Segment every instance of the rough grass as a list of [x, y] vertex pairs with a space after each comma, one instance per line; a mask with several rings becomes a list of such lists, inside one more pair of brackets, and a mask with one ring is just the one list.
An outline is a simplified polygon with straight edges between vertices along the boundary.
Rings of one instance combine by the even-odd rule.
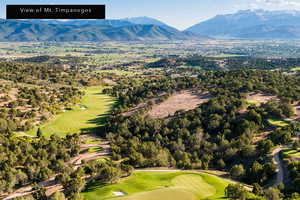
[[176, 111], [183, 110], [188, 111], [186, 110], [191, 110], [204, 103], [208, 101], [211, 97], [208, 93], [206, 93], [200, 94], [195, 92], [189, 91], [185, 90], [187, 91], [182, 91], [173, 95], [163, 102], [159, 104], [153, 106], [153, 108], [148, 112], [149, 116], [153, 117], [154, 118], [163, 118], [174, 115]]
[[[80, 104], [81, 109], [82, 107], [86, 108], [81, 110], [78, 106], [76, 106], [70, 110], [65, 111], [65, 112], [58, 115], [52, 120], [44, 124], [40, 127], [43, 135], [47, 137], [53, 134], [60, 136], [66, 136], [67, 134], [71, 134], [83, 132], [92, 132], [98, 127], [103, 125], [105, 117], [109, 112], [112, 108], [116, 101], [115, 99], [107, 95], [101, 93], [103, 88], [99, 86], [95, 86], [93, 87], [89, 87], [85, 89], [86, 95], [84, 96]], [[37, 131], [37, 127], [32, 130], [27, 132], [26, 134], [35, 135]]]
[[[82, 193], [85, 200], [99, 200], [110, 199], [133, 200], [180, 200], [188, 200], [211, 199], [224, 199], [224, 189], [230, 182], [230, 181], [211, 175], [203, 173], [183, 172], [135, 172], [131, 177], [123, 179], [119, 183], [110, 185], [104, 185], [90, 184], [85, 192]], [[114, 197], [113, 192], [123, 192], [126, 196], [118, 197]]]

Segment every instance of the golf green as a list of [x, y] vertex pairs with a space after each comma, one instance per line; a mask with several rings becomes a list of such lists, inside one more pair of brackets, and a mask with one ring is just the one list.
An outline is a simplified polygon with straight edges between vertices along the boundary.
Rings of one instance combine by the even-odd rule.
[[102, 185], [92, 184], [88, 185], [87, 189], [82, 193], [85, 200], [100, 200], [109, 199], [132, 200], [190, 200], [213, 199], [224, 199], [224, 191], [226, 187], [231, 181], [204, 173], [179, 171], [177, 172], [136, 172], [131, 176], [120, 181], [119, 183], [110, 185]]

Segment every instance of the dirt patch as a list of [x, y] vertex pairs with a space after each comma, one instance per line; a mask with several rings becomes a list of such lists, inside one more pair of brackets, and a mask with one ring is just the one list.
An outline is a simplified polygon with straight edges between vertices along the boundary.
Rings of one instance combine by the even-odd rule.
[[247, 95], [246, 100], [248, 103], [252, 104], [259, 105], [263, 103], [267, 103], [269, 101], [273, 99], [277, 99], [277, 97], [273, 95], [270, 95], [262, 93], [251, 93]]
[[256, 134], [252, 140], [253, 143], [255, 144], [260, 141], [265, 140], [267, 137], [272, 131], [273, 130], [266, 130], [260, 133]]
[[118, 84], [114, 81], [110, 79], [105, 78], [104, 80], [103, 78], [103, 82], [108, 85], [115, 86], [113, 85], [117, 85]]
[[2, 107], [10, 103], [11, 102], [15, 101], [17, 100], [18, 90], [17, 88], [13, 88], [6, 94], [0, 94], [0, 98], [2, 98], [6, 96], [10, 97], [9, 98], [9, 100], [8, 101], [4, 101], [0, 103], [0, 107]]
[[176, 111], [182, 110], [186, 111], [194, 109], [200, 105], [208, 101], [211, 97], [212, 96], [208, 93], [199, 93], [195, 91], [185, 90], [174, 94], [165, 101], [159, 104], [153, 106], [152, 110], [148, 111], [148, 115], [154, 118], [163, 118], [174, 115]]
[[299, 102], [298, 104], [294, 106], [295, 110], [295, 115], [296, 113], [297, 118], [300, 118], [300, 107]]

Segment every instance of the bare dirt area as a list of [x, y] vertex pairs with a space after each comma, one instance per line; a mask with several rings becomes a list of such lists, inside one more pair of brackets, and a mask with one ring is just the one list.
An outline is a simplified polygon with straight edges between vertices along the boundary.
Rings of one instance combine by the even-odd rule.
[[211, 96], [208, 92], [202, 93], [198, 93], [197, 91], [185, 90], [174, 94], [165, 101], [159, 104], [153, 106], [152, 110], [150, 110], [147, 114], [153, 118], [166, 118], [166, 117], [174, 115], [176, 111], [182, 110], [186, 111], [191, 110], [204, 103], [208, 101], [211, 97]]
[[6, 96], [10, 99], [7, 101], [0, 102], [0, 107], [2, 107], [8, 104], [13, 101], [16, 101], [17, 100], [18, 90], [17, 88], [14, 88], [10, 89], [10, 91], [6, 94], [2, 93], [4, 94], [0, 94], [0, 98], [2, 98]]
[[300, 102], [298, 102], [293, 105], [295, 110], [295, 117], [292, 118], [293, 121], [300, 121]]
[[106, 78], [102, 80], [105, 84], [112, 86], [115, 86], [117, 83], [111, 79]]
[[266, 130], [260, 133], [256, 134], [252, 141], [254, 144], [267, 138], [267, 136], [273, 131], [271, 130]]
[[267, 103], [269, 101], [274, 99], [277, 100], [277, 97], [276, 96], [263, 93], [251, 93], [247, 95], [246, 100], [247, 102], [252, 104], [259, 105], [263, 103]]

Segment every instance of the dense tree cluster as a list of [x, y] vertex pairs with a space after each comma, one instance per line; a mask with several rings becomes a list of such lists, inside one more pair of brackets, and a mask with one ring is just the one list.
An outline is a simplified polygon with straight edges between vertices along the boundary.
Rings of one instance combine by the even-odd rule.
[[[276, 187], [272, 187], [262, 190], [264, 189], [257, 184], [254, 184], [252, 192], [251, 192], [241, 185], [239, 184], [230, 184], [225, 188], [225, 193], [226, 197], [232, 200], [279, 200], [283, 199], [284, 196], [282, 192], [283, 188], [281, 184]], [[284, 199], [291, 200], [296, 200], [300, 197], [298, 193], [293, 193], [290, 198], [288, 197]]]
[[68, 136], [63, 139], [53, 135], [50, 139], [45, 139], [43, 136], [38, 139], [34, 139], [18, 137], [11, 135], [6, 135], [0, 134], [0, 152], [1, 156], [0, 161], [0, 193], [10, 192], [17, 187], [25, 185], [29, 183], [38, 182], [46, 180], [57, 173], [61, 173], [69, 169], [65, 163], [70, 160], [71, 157], [76, 156], [79, 152], [79, 139], [78, 135]]
[[62, 83], [70, 85], [73, 85], [77, 83], [76, 80], [81, 76], [77, 71], [66, 70], [61, 67], [56, 67], [50, 66], [43, 64], [31, 64], [9, 63], [0, 63], [0, 78], [5, 80], [9, 80], [15, 82], [19, 82], [31, 84], [38, 84], [44, 81], [52, 83]]
[[[233, 178], [251, 183], [265, 184], [275, 174], [276, 168], [267, 156], [274, 145], [280, 143], [284, 136], [277, 138], [278, 134], [271, 134], [270, 139], [261, 141], [253, 144], [253, 139], [258, 132], [269, 126], [268, 119], [275, 117], [282, 118], [289, 117], [293, 114], [289, 104], [300, 99], [299, 92], [299, 80], [295, 78], [276, 72], [254, 71], [246, 71], [239, 70], [230, 72], [222, 71], [201, 73], [198, 78], [181, 77], [174, 79], [168, 78], [146, 81], [140, 85], [130, 84], [118, 86], [106, 91], [120, 98], [123, 102], [119, 108], [131, 107], [161, 93], [171, 93], [174, 89], [180, 90], [190, 88], [195, 88], [209, 91], [214, 97], [194, 110], [186, 112], [178, 112], [169, 120], [154, 120], [142, 113], [129, 116], [119, 115], [112, 116], [107, 120], [106, 133], [112, 144], [113, 158], [118, 159], [125, 158], [128, 163], [136, 167], [156, 167], [163, 166], [185, 168], [198, 168], [202, 169], [213, 168], [222, 169], [230, 171]], [[261, 92], [276, 95], [281, 99], [281, 103], [275, 102], [266, 103], [260, 106], [250, 105], [245, 113], [239, 112], [244, 105], [244, 96], [250, 92]], [[297, 127], [288, 127], [288, 134]], [[284, 132], [285, 128], [277, 132]]]
[[28, 86], [9, 84], [0, 86], [0, 93], [2, 94], [2, 98], [0, 98], [0, 131], [6, 131], [7, 128], [11, 131], [21, 130], [25, 131], [31, 129], [35, 122], [43, 122], [49, 119], [53, 115], [58, 113], [62, 111], [62, 109], [77, 102], [83, 96], [83, 92], [76, 88], [67, 86], [60, 86], [56, 87], [46, 86]]
[[284, 59], [274, 58], [262, 58], [245, 56], [229, 57], [222, 58], [214, 57], [208, 57], [196, 55], [192, 56], [175, 58], [164, 58], [154, 62], [146, 65], [145, 68], [176, 68], [183, 65], [187, 66], [198, 67], [204, 70], [222, 70], [226, 69], [235, 70], [239, 69], [246, 70], [252, 69], [259, 70], [272, 70], [276, 69], [279, 70], [288, 71], [293, 68], [300, 66], [300, 58], [288, 58]]

